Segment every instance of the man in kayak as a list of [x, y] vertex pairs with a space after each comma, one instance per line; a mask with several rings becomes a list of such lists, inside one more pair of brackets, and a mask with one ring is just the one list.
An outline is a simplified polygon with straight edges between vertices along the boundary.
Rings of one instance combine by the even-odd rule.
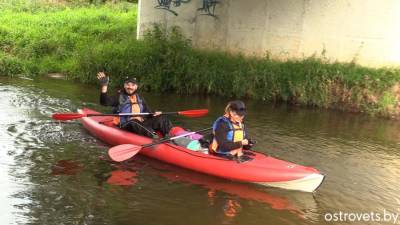
[[[99, 72], [97, 75], [101, 85], [100, 104], [106, 106], [112, 106], [114, 109], [114, 113], [152, 113], [152, 112], [142, 97], [137, 93], [138, 85], [135, 78], [126, 78], [124, 81], [123, 88], [117, 96], [108, 96], [107, 91], [108, 90], [109, 78], [104, 72]], [[148, 117], [140, 116], [122, 116], [114, 118], [114, 124], [117, 125], [123, 129], [142, 135], [154, 138], [158, 138], [156, 131], [160, 132], [163, 136], [167, 135], [172, 127], [172, 123], [165, 116], [161, 115], [162, 112], [158, 111]]]
[[243, 121], [246, 113], [246, 109], [245, 104], [241, 101], [238, 100], [229, 102], [225, 109], [225, 114], [216, 120], [213, 125], [213, 138], [212, 142], [210, 146], [210, 152], [216, 154], [220, 154], [225, 156], [231, 158], [237, 157], [238, 158], [242, 157], [243, 153], [243, 149], [249, 149], [252, 144], [249, 140]]

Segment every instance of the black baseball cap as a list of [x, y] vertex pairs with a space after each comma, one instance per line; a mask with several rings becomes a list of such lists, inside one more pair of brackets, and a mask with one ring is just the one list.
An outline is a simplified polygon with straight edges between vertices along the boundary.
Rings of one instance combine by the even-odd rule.
[[235, 100], [237, 101], [232, 101], [229, 103], [229, 107], [228, 108], [232, 111], [236, 112], [239, 116], [243, 116], [246, 115], [246, 108], [244, 102], [243, 102], [239, 100]]
[[125, 77], [124, 81], [124, 85], [126, 83], [132, 83], [137, 84], [137, 79], [134, 77]]

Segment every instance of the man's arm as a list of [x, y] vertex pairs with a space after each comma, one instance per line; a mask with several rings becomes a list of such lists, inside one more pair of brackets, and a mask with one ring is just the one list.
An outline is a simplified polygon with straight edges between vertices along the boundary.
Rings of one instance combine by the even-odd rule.
[[101, 85], [100, 104], [106, 106], [118, 106], [119, 102], [116, 96], [112, 97], [107, 95], [109, 79], [104, 72], [99, 72], [97, 75], [98, 80], [99, 80]]
[[154, 113], [152, 116], [158, 116], [162, 114], [162, 112], [160, 111], [153, 112], [147, 104], [143, 97], [141, 97], [143, 106], [144, 107], [143, 112]]
[[99, 72], [98, 71], [97, 78], [100, 82], [101, 86], [101, 93], [107, 93], [108, 87], [109, 79], [104, 72]]
[[106, 93], [101, 93], [100, 96], [100, 104], [104, 106], [111, 106], [115, 107], [118, 106], [119, 102], [116, 96], [108, 96], [108, 94]]
[[143, 108], [143, 112], [149, 113], [153, 113], [149, 106], [147, 104], [145, 100], [141, 95], [140, 97], [142, 101]]

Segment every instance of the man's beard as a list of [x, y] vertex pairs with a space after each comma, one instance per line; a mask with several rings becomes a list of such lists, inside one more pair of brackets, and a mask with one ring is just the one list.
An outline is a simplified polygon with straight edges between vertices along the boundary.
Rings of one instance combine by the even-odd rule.
[[135, 91], [131, 91], [129, 94], [126, 90], [124, 90], [126, 95], [130, 96], [135, 94], [136, 93], [136, 89]]

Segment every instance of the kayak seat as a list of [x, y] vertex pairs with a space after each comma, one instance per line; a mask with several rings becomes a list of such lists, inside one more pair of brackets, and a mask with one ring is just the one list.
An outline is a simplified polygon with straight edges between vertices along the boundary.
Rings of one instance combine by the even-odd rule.
[[[242, 155], [241, 157], [237, 157], [230, 154], [226, 154], [210, 153], [215, 156], [216, 156], [230, 160], [235, 161], [238, 163], [242, 163], [253, 160], [253, 158], [246, 155]], [[251, 154], [255, 155], [254, 153]]]
[[112, 127], [116, 127], [116, 126], [113, 121], [113, 119], [109, 120], [107, 120], [99, 122], [99, 123], [104, 125], [107, 126]]
[[252, 160], [254, 159], [246, 155], [242, 155], [241, 157], [236, 158], [236, 160], [238, 163], [242, 163], [247, 162]]
[[256, 154], [250, 151], [243, 151], [244, 155], [249, 156], [255, 156]]

